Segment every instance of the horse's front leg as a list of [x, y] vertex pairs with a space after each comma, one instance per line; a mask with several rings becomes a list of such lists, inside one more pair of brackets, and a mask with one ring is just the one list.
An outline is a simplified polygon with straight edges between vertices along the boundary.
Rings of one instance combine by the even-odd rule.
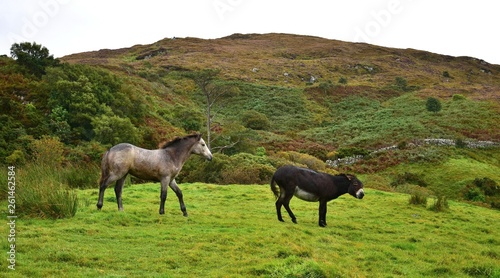
[[320, 200], [319, 211], [319, 226], [324, 227], [328, 226], [327, 225], [326, 221], [327, 205], [327, 201], [325, 200]]
[[168, 177], [163, 177], [161, 180], [161, 188], [160, 201], [160, 205], [159, 214], [164, 214], [164, 207], [167, 196], [167, 192], [168, 186], [170, 182], [170, 177], [166, 176]]
[[175, 179], [173, 179], [170, 183], [170, 187], [175, 193], [178, 198], [180, 206], [181, 211], [182, 211], [184, 216], [187, 217], [188, 215], [183, 199], [183, 195], [181, 190], [176, 183]]

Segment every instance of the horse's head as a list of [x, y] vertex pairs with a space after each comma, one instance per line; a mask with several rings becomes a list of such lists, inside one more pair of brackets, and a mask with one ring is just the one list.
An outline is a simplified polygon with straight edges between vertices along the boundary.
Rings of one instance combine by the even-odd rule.
[[364, 191], [363, 187], [364, 187], [363, 183], [353, 175], [346, 175], [348, 174], [345, 175], [348, 180], [349, 180], [350, 184], [348, 190], [349, 194], [359, 199], [361, 199], [365, 196]]
[[201, 137], [201, 135], [200, 134], [198, 141], [193, 145], [192, 149], [192, 153], [197, 154], [204, 157], [208, 160], [211, 161], [213, 157], [211, 152], [205, 142]]

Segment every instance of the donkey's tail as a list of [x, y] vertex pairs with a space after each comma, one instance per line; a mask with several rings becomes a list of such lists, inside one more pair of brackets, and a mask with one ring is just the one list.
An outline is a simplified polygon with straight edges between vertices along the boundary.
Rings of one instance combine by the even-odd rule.
[[273, 175], [271, 182], [270, 187], [272, 191], [276, 198], [278, 198], [280, 193], [279, 187], [275, 182], [274, 176]]
[[100, 186], [108, 179], [109, 175], [109, 165], [108, 158], [109, 150], [103, 155], [101, 163], [101, 175], [99, 183], [99, 187]]

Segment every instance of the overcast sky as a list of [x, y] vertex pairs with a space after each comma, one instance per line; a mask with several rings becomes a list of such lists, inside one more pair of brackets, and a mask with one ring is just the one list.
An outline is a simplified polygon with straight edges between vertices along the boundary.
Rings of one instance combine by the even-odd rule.
[[418, 49], [455, 56], [469, 56], [478, 58], [494, 64], [500, 64], [500, 46], [498, 13], [500, 9], [500, 2], [492, 0], [464, 1], [438, 0], [325, 0], [289, 1], [273, 0], [144, 0], [140, 1], [116, 0], [0, 0], [0, 54], [10, 55], [10, 48], [13, 43], [27, 41], [42, 44], [56, 57], [87, 51], [128, 47], [138, 44], [149, 44], [167, 37], [219, 38], [235, 33], [284, 33], [308, 35], [353, 42], [364, 42], [389, 47]]

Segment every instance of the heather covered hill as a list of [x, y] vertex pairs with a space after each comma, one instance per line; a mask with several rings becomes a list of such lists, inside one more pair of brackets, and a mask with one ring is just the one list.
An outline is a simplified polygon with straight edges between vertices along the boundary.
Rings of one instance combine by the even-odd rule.
[[311, 83], [336, 82], [342, 77], [347, 78], [352, 90], [361, 91], [371, 88], [383, 90], [393, 83], [396, 77], [404, 77], [411, 88], [417, 89], [423, 93], [445, 97], [458, 93], [478, 99], [498, 99], [498, 92], [500, 84], [500, 66], [491, 64], [478, 58], [464, 57], [454, 57], [411, 49], [398, 49], [381, 47], [362, 43], [352, 43], [307, 36], [283, 34], [234, 34], [224, 38], [208, 40], [193, 38], [167, 38], [150, 45], [141, 45], [115, 50], [102, 50], [65, 56], [62, 60], [67, 62], [97, 65], [129, 73], [136, 72], [145, 74], [149, 71], [161, 75], [174, 71], [197, 70], [208, 68], [216, 68], [221, 69], [223, 79], [236, 80], [267, 85], [303, 88]]
[[[352, 43], [307, 36], [284, 34], [235, 34], [220, 39], [166, 38], [155, 43], [112, 50], [107, 49], [74, 54], [61, 58], [60, 62], [46, 67], [42, 76], [35, 76], [20, 61], [7, 57], [0, 57], [0, 101], [3, 125], [0, 129], [1, 163], [32, 163], [45, 154], [40, 148], [49, 146], [59, 154], [53, 160], [69, 169], [63, 184], [88, 170], [93, 178], [83, 178], [80, 187], [95, 186], [96, 165], [105, 149], [119, 142], [130, 142], [145, 148], [156, 148], [160, 142], [193, 132], [210, 133], [210, 143], [216, 159], [210, 164], [201, 164], [195, 159], [186, 164], [178, 182], [243, 183], [267, 183], [275, 168], [287, 163], [333, 172], [345, 171], [367, 175], [368, 187], [408, 192], [406, 184], [415, 185], [413, 180], [403, 182], [403, 187], [389, 185], [401, 175], [413, 174], [426, 181], [428, 194], [442, 193], [457, 200], [466, 196], [492, 206], [497, 206], [483, 191], [478, 198], [466, 194], [482, 190], [473, 180], [486, 178], [498, 183], [500, 128], [500, 66], [473, 57], [454, 57], [411, 49], [395, 49], [360, 43]], [[324, 161], [363, 155], [355, 164], [328, 167]], [[441, 146], [419, 144], [426, 139], [452, 140], [453, 145]], [[469, 149], [476, 141], [487, 141], [487, 148]], [[83, 169], [69, 167], [83, 162], [91, 167]], [[429, 98], [438, 106], [429, 109]]]

